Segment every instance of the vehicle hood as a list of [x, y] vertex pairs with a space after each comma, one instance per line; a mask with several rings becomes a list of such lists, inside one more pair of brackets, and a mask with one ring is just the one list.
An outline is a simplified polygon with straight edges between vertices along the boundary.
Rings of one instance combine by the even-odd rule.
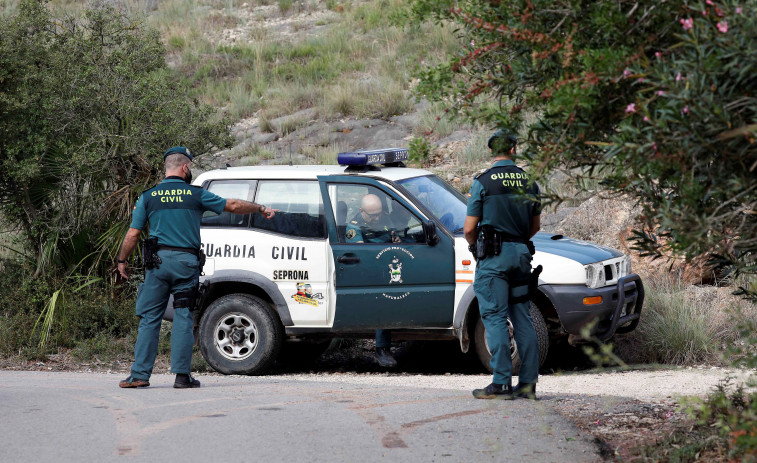
[[556, 255], [574, 260], [584, 265], [602, 261], [623, 256], [624, 254], [618, 250], [600, 245], [590, 242], [564, 237], [557, 239], [552, 239], [562, 236], [548, 233], [537, 233], [532, 240], [537, 251]]

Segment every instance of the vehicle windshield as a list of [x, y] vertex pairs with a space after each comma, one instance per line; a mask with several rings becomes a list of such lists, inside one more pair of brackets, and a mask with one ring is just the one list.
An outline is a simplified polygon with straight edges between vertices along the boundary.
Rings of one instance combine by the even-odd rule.
[[453, 233], [462, 233], [467, 210], [467, 198], [435, 175], [419, 177], [405, 179], [398, 182], [436, 216], [438, 223]]

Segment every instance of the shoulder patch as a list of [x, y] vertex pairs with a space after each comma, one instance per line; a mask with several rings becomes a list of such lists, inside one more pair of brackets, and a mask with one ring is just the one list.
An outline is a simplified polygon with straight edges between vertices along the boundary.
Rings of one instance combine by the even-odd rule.
[[349, 223], [356, 225], [359, 223], [355, 220], [353, 220]]
[[480, 171], [476, 174], [474, 175], [474, 179], [477, 179], [488, 172], [488, 171], [492, 169], [490, 167], [489, 169], [485, 169]]
[[356, 233], [357, 232], [353, 229], [348, 229], [346, 232], [346, 236], [348, 239], [352, 239], [355, 237]]

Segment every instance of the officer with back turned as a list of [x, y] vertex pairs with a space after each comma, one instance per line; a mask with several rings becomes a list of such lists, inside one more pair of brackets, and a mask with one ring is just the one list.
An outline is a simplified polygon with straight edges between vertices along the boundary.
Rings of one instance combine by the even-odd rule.
[[200, 223], [203, 212], [209, 210], [218, 213], [226, 211], [238, 214], [260, 213], [270, 220], [275, 214], [275, 210], [239, 199], [225, 199], [191, 184], [192, 175], [190, 167], [193, 157], [186, 147], [173, 147], [164, 153], [165, 178], [160, 184], [141, 195], [134, 209], [131, 225], [125, 237], [117, 260], [119, 274], [127, 279], [127, 261], [145, 227], [149, 223], [150, 238], [143, 242], [146, 269], [144, 283], [139, 287], [135, 311], [140, 320], [135, 348], [135, 360], [129, 377], [119, 383], [122, 388], [148, 387], [157, 351], [161, 323], [170, 295], [174, 296], [174, 315], [171, 340], [171, 372], [176, 374], [174, 388], [199, 388], [201, 383], [190, 375], [193, 338], [193, 309], [201, 270]]
[[[513, 162], [517, 141], [515, 135], [505, 130], [497, 130], [488, 141], [495, 163], [491, 168], [475, 178], [472, 184], [464, 229], [465, 237], [477, 257], [474, 287], [486, 333], [486, 339], [492, 356], [493, 382], [482, 389], [474, 389], [473, 396], [480, 399], [512, 399], [516, 397], [534, 398], [538, 373], [538, 348], [535, 330], [529, 313], [528, 284], [531, 277], [531, 265], [533, 246], [529, 239], [540, 229], [540, 207], [538, 186], [529, 180], [528, 175]], [[507, 320], [509, 316], [514, 328], [514, 335], [521, 361], [519, 384], [513, 389], [511, 381], [512, 373], [510, 341]]]

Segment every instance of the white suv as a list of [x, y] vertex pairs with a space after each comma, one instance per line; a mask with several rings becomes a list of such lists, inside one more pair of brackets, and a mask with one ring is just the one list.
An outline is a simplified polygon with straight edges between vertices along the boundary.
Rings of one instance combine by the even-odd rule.
[[[456, 339], [465, 353], [473, 345], [483, 365], [489, 369], [489, 354], [472, 284], [476, 265], [462, 234], [467, 198], [428, 171], [403, 167], [408, 152], [399, 148], [339, 154], [339, 165], [240, 167], [215, 170], [202, 174], [193, 182], [223, 197], [244, 199], [279, 210], [271, 221], [258, 214], [207, 213], [202, 220], [202, 247], [208, 259], [201, 280], [206, 288], [196, 316], [201, 353], [212, 367], [225, 374], [260, 374], [278, 357], [284, 343], [321, 344], [333, 336], [373, 337], [376, 329], [392, 329], [392, 339]], [[531, 312], [538, 337], [541, 363], [545, 360], [551, 339], [571, 334], [580, 336], [582, 327], [591, 325], [593, 334], [602, 340], [633, 330], [638, 323], [645, 293], [639, 276], [631, 273], [630, 258], [617, 250], [556, 235], [540, 233], [533, 238], [536, 250], [532, 265], [543, 265], [537, 294], [532, 297]], [[348, 242], [348, 224], [358, 218], [361, 198], [372, 193], [381, 199], [386, 220], [395, 242]], [[518, 367], [517, 347], [512, 343], [515, 373]], [[173, 318], [170, 303], [167, 318]]]

